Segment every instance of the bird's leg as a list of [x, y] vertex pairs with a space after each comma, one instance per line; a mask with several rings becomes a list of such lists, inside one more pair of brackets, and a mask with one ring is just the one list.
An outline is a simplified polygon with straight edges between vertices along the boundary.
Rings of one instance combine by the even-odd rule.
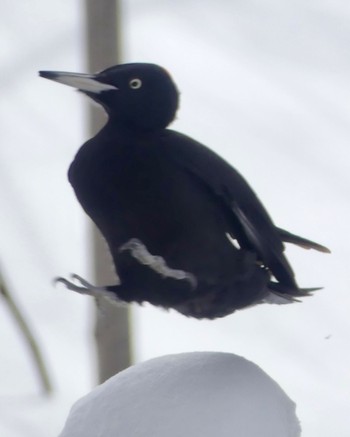
[[[71, 275], [72, 282], [62, 277], [58, 277], [54, 279], [54, 283], [61, 283], [65, 285], [67, 289], [74, 291], [81, 294], [92, 296], [96, 298], [99, 298], [103, 296], [116, 300], [116, 296], [114, 292], [109, 291], [107, 287], [101, 286], [95, 286], [90, 283], [86, 280], [80, 276], [76, 274]], [[73, 281], [78, 282], [78, 284], [74, 283]]]

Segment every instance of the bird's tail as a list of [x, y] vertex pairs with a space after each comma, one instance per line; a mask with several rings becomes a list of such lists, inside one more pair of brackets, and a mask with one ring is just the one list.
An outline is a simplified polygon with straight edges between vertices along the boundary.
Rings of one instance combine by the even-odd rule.
[[289, 287], [277, 282], [270, 281], [267, 286], [269, 293], [264, 299], [265, 302], [272, 303], [283, 304], [295, 302], [300, 302], [299, 298], [311, 296], [314, 292], [323, 288], [324, 287], [301, 288]]
[[276, 227], [276, 229], [282, 241], [293, 244], [297, 245], [305, 249], [312, 249], [325, 253], [329, 253], [331, 252], [328, 248], [324, 246], [307, 239], [304, 238], [291, 233], [283, 229]]

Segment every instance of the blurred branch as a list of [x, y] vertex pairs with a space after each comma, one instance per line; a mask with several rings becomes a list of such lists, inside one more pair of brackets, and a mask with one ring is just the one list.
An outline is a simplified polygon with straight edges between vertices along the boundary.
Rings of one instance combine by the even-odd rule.
[[26, 321], [17, 304], [13, 298], [0, 272], [0, 293], [3, 297], [8, 306], [28, 345], [36, 365], [44, 392], [46, 394], [50, 394], [52, 391], [52, 387], [50, 379], [41, 353], [38, 345]]

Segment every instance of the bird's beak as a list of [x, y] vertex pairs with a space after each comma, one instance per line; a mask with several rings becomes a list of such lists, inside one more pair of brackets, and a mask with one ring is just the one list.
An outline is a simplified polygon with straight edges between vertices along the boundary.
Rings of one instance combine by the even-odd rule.
[[98, 94], [104, 91], [111, 90], [117, 90], [119, 89], [115, 86], [98, 81], [97, 75], [64, 72], [52, 71], [39, 71], [40, 76], [69, 86], [76, 88], [81, 91], [91, 93]]

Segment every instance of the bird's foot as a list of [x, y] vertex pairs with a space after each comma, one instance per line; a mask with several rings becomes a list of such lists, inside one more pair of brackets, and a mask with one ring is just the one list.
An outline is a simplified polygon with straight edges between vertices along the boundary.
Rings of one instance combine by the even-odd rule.
[[70, 281], [62, 277], [58, 277], [54, 279], [54, 284], [61, 283], [66, 286], [67, 289], [74, 291], [81, 294], [92, 296], [96, 298], [99, 298], [103, 296], [108, 297], [113, 297], [114, 294], [105, 287], [101, 286], [95, 286], [90, 283], [86, 280], [80, 276], [76, 274], [70, 274], [72, 281]]

